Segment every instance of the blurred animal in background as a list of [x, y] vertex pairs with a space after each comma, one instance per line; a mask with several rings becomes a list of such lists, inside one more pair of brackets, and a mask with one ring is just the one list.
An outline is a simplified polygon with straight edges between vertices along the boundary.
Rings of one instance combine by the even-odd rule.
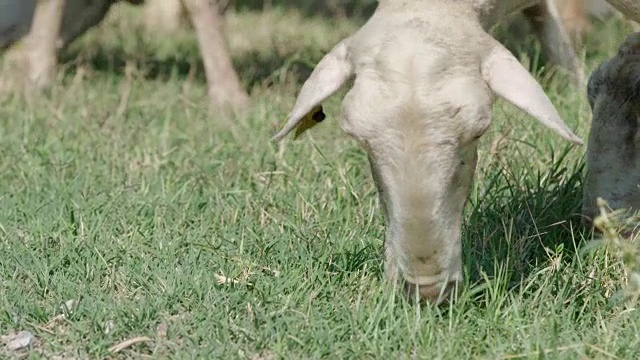
[[[0, 46], [5, 48], [20, 40], [20, 45], [12, 49], [30, 88], [40, 89], [50, 85], [55, 75], [58, 51], [91, 27], [100, 23], [116, 0], [5, 0], [0, 3]], [[208, 92], [212, 102], [219, 107], [240, 109], [248, 104], [248, 96], [244, 90], [232, 65], [226, 44], [217, 0], [183, 0], [177, 3], [171, 0], [154, 0], [150, 3], [161, 22], [172, 18], [184, 9], [195, 31], [202, 56], [208, 85]], [[145, 0], [125, 0], [133, 4], [141, 4]]]
[[587, 221], [592, 221], [598, 213], [597, 197], [605, 199], [612, 209], [630, 209], [634, 211], [640, 210], [640, 32], [636, 32], [627, 38], [613, 58], [602, 63], [590, 76], [587, 93], [589, 104], [592, 110], [592, 122], [588, 142], [586, 160], [587, 172], [584, 184], [582, 213]]
[[[613, 16], [624, 17], [620, 12], [605, 0], [555, 0], [560, 15], [566, 28], [574, 43], [579, 47], [582, 43], [584, 36], [590, 32], [592, 28], [593, 19], [604, 20]], [[625, 17], [625, 21], [631, 22], [636, 32], [640, 30], [640, 24]]]
[[[92, 26], [98, 25], [115, 2], [128, 2], [134, 4], [145, 3], [144, 19], [147, 29], [157, 34], [170, 34], [184, 22], [190, 22], [196, 32], [206, 76], [209, 96], [214, 107], [241, 109], [248, 104], [248, 96], [233, 66], [225, 39], [222, 18], [218, 9], [230, 5], [231, 0], [43, 0], [1, 0], [0, 5], [0, 48], [6, 48], [19, 41], [21, 46], [12, 47], [11, 52], [18, 61], [22, 76], [30, 88], [40, 89], [50, 86], [55, 75], [58, 52]], [[602, 5], [604, 0], [511, 0], [514, 6], [521, 8], [533, 24], [550, 61], [568, 70], [578, 84], [582, 83], [583, 73], [582, 65], [571, 45], [571, 36], [580, 38], [588, 27], [585, 10], [598, 13], [596, 5], [590, 7], [589, 3], [595, 1]], [[628, 14], [640, 13], [638, 0], [607, 0]], [[327, 0], [329, 8], [340, 9], [338, 0]], [[481, 7], [497, 1], [475, 1]], [[271, 1], [267, 1], [263, 4], [266, 10]], [[610, 11], [605, 6], [602, 15]], [[345, 13], [335, 10], [336, 16]], [[564, 28], [566, 23], [570, 31]], [[556, 8], [556, 1], [561, 11]]]

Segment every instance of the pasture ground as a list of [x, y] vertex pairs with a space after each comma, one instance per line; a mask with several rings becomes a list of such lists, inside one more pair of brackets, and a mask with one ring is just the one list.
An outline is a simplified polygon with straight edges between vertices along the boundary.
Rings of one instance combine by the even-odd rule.
[[[195, 38], [187, 28], [174, 36], [152, 36], [142, 31], [137, 11], [123, 6], [66, 52], [57, 85], [43, 97], [30, 98], [4, 90], [0, 99], [0, 335], [11, 336], [24, 329], [35, 335], [28, 350], [13, 351], [0, 347], [0, 357], [68, 359], [109, 358], [215, 358], [276, 359], [280, 358], [567, 359], [631, 359], [640, 356], [640, 313], [635, 302], [616, 301], [616, 293], [628, 285], [620, 251], [614, 245], [581, 252], [592, 236], [579, 225], [584, 148], [573, 147], [504, 102], [496, 102], [493, 125], [482, 141], [476, 184], [466, 211], [463, 242], [466, 283], [453, 307], [413, 306], [385, 287], [382, 278], [383, 221], [364, 152], [338, 129], [339, 95], [324, 104], [329, 119], [301, 140], [276, 146], [268, 141], [282, 123], [300, 85], [312, 67], [334, 43], [357, 28], [362, 19], [338, 20], [305, 17], [290, 10], [275, 9], [270, 13], [229, 13], [230, 41], [235, 62], [256, 105], [246, 114], [232, 121], [209, 111]], [[571, 88], [564, 77], [537, 64], [538, 43], [529, 37], [522, 42], [522, 60], [530, 65], [570, 126], [585, 139], [591, 121], [583, 90]], [[589, 70], [613, 52], [630, 29], [617, 20], [595, 25], [599, 31], [589, 37], [585, 54]]]

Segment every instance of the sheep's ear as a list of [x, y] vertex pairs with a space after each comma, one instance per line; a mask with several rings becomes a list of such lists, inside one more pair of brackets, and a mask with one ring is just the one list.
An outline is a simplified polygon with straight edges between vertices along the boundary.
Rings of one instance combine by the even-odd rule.
[[353, 74], [353, 67], [349, 59], [348, 38], [338, 44], [321, 60], [305, 83], [304, 83], [293, 108], [284, 127], [272, 139], [272, 141], [279, 141], [284, 137], [294, 128], [324, 100], [337, 91]]
[[555, 132], [565, 139], [583, 146], [583, 141], [573, 133], [561, 119], [557, 111], [538, 83], [510, 52], [501, 45], [496, 43], [495, 47], [484, 60], [481, 69], [484, 78], [493, 92], [533, 117], [541, 123]]

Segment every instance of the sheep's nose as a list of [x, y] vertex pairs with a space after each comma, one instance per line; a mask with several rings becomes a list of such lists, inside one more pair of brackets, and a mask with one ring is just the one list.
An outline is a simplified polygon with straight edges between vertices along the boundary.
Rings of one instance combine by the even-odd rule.
[[420, 301], [429, 302], [436, 304], [448, 303], [455, 291], [451, 291], [458, 287], [460, 283], [459, 281], [444, 282], [431, 285], [418, 285], [405, 281], [404, 288], [409, 299], [414, 300], [416, 297], [416, 291]]

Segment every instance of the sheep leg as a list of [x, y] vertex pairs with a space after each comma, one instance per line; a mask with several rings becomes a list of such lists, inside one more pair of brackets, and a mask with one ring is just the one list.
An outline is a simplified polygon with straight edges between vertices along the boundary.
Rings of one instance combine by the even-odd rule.
[[532, 24], [538, 37], [539, 37], [543, 46], [543, 50], [548, 54], [550, 61], [560, 66], [569, 71], [573, 78], [574, 83], [579, 86], [585, 85], [584, 72], [582, 64], [574, 50], [569, 36], [559, 15], [556, 7], [552, 0], [545, 0], [538, 4], [524, 10], [524, 14]]
[[636, 22], [640, 23], [640, 1], [634, 0], [607, 0], [607, 2], [613, 6], [619, 11], [632, 20]]
[[556, 4], [560, 13], [568, 33], [576, 45], [581, 47], [584, 34], [589, 30], [590, 24], [587, 18], [587, 13], [585, 4], [585, 0], [556, 0]]
[[49, 85], [53, 81], [57, 60], [57, 51], [59, 47], [59, 36], [65, 4], [65, 0], [38, 0], [34, 12], [31, 28], [24, 41], [24, 59], [29, 83], [37, 89], [43, 88]]
[[145, 26], [148, 32], [153, 33], [172, 34], [180, 28], [184, 12], [181, 0], [146, 0], [144, 7]]
[[224, 37], [222, 26], [222, 18], [219, 12], [216, 0], [183, 0], [184, 5], [188, 12], [196, 33], [203, 60], [208, 88], [208, 94], [215, 105], [224, 107], [229, 106], [238, 109], [245, 107], [248, 102], [248, 97], [241, 85], [238, 76], [233, 67]]

